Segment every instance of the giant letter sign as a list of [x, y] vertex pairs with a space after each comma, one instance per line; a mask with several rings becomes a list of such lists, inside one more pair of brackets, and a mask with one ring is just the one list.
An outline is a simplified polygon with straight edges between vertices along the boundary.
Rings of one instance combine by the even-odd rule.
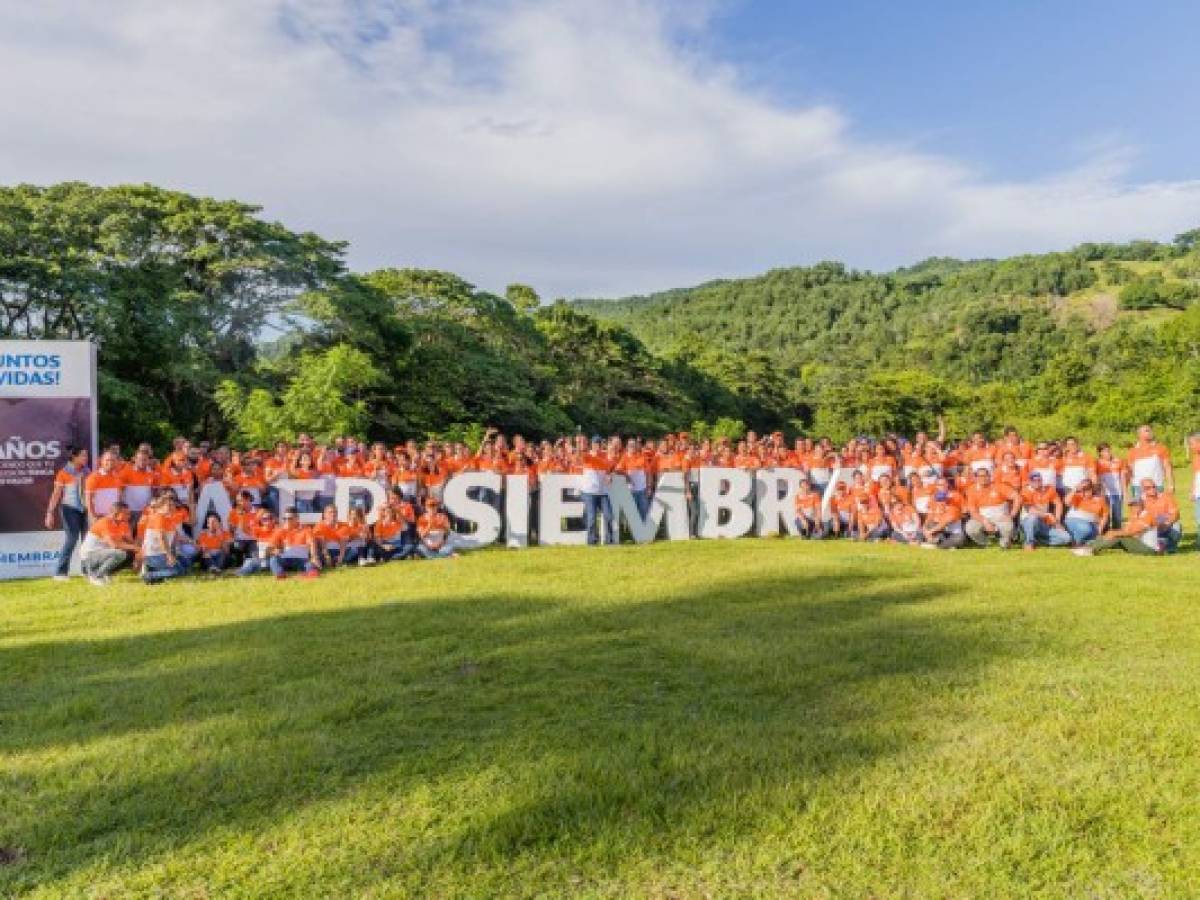
[[[698, 487], [700, 513], [697, 536], [703, 538], [735, 538], [744, 536], [754, 524], [754, 513], [750, 502], [753, 496], [754, 483], [750, 472], [742, 469], [721, 467], [700, 468]], [[728, 519], [722, 523], [721, 511], [728, 512]]]
[[75, 341], [0, 341], [0, 579], [47, 576], [54, 573], [63, 539], [63, 531], [44, 529], [44, 516], [53, 487], [55, 472], [65, 464], [68, 444], [89, 449], [94, 464], [96, 449], [96, 405], [95, 352], [91, 343]]

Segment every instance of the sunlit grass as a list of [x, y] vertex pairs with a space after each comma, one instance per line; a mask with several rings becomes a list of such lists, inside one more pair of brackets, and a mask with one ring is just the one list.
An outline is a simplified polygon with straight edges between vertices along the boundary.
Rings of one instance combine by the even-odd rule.
[[1163, 559], [988, 551], [925, 553], [898, 547], [746, 540], [596, 549], [489, 551], [454, 560], [345, 571], [314, 582], [199, 581], [149, 588], [127, 581], [107, 590], [42, 582], [0, 585], [0, 894], [364, 895], [910, 895], [1193, 895], [1200, 891], [1200, 576], [1194, 553]]

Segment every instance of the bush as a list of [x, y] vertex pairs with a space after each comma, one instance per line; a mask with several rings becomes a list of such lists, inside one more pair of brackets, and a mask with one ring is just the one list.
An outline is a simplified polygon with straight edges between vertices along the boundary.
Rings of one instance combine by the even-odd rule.
[[1143, 310], [1161, 307], [1179, 309], [1184, 309], [1200, 296], [1200, 290], [1197, 286], [1180, 282], [1169, 282], [1159, 276], [1151, 276], [1134, 280], [1121, 289], [1119, 296], [1120, 308], [1128, 310]]

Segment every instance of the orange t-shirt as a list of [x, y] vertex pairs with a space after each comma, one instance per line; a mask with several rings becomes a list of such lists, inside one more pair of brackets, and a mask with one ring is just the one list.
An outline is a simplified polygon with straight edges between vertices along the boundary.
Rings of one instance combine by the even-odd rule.
[[203, 552], [213, 552], [221, 550], [226, 543], [232, 540], [232, 535], [227, 531], [223, 529], [213, 532], [206, 528], [197, 535], [195, 543]]

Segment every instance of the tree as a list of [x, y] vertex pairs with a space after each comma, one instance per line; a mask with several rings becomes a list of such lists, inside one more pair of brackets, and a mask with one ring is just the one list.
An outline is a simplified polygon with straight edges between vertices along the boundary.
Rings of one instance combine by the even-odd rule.
[[259, 208], [239, 202], [207, 199], [145, 185], [102, 188], [74, 182], [44, 188], [26, 185], [0, 189], [0, 337], [88, 339], [98, 343], [101, 381], [100, 425], [107, 436], [128, 441], [167, 437], [177, 430], [212, 432], [220, 428], [212, 395], [221, 378], [254, 365], [260, 339], [299, 293], [326, 285], [342, 275], [344, 245], [306, 233], [295, 233], [258, 217]]
[[277, 399], [266, 388], [256, 388], [246, 392], [232, 380], [223, 381], [215, 394], [223, 412], [236, 426], [235, 436], [246, 446], [267, 447], [277, 440], [294, 440], [299, 433], [309, 433], [318, 441], [328, 442], [341, 435], [362, 435], [370, 415], [363, 394], [380, 379], [380, 373], [366, 353], [345, 345], [336, 345], [326, 351], [302, 353], [286, 386]]
[[531, 314], [541, 306], [541, 299], [533, 288], [524, 284], [515, 283], [508, 286], [505, 293], [506, 299], [518, 312], [525, 314]]

